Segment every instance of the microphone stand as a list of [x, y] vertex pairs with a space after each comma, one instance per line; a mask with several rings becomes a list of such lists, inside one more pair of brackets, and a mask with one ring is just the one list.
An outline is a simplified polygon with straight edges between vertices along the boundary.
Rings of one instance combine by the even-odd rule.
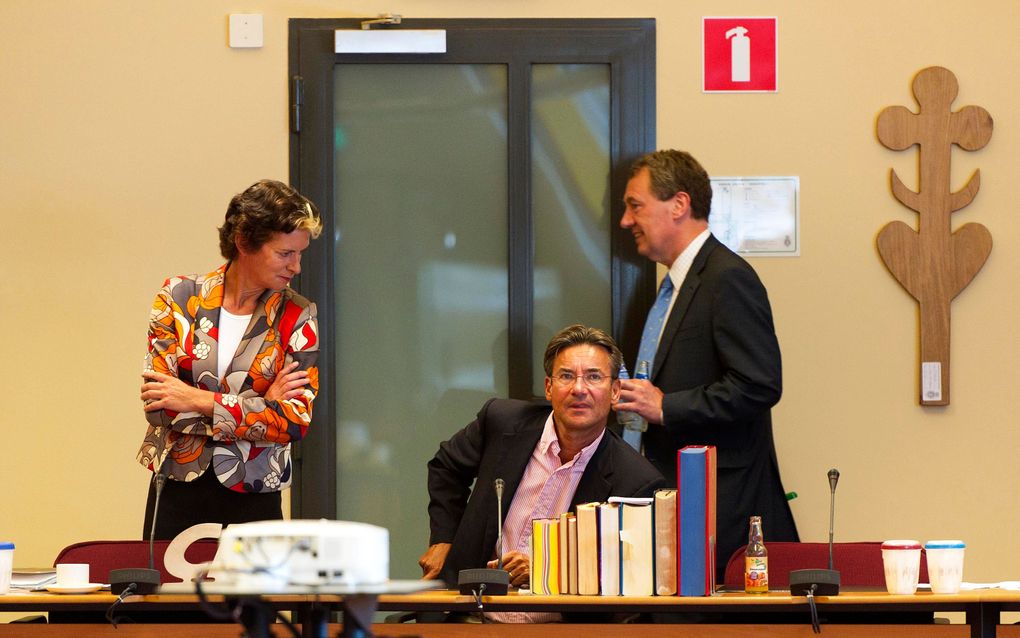
[[829, 534], [829, 549], [828, 571], [834, 571], [833, 562], [833, 549], [834, 527], [834, 498], [836, 483], [838, 482], [839, 474], [838, 470], [834, 468], [828, 472], [828, 476], [830, 487], [830, 511]]
[[502, 499], [504, 484], [503, 479], [496, 479], [494, 483], [497, 499], [498, 514], [497, 519], [498, 528], [497, 539], [497, 568], [473, 568], [460, 570], [458, 574], [458, 587], [461, 594], [474, 595], [479, 610], [483, 608], [481, 600], [482, 594], [493, 595], [505, 595], [509, 588], [509, 574], [502, 567]]
[[497, 497], [497, 506], [499, 514], [497, 518], [497, 568], [503, 570], [502, 556], [503, 554], [502, 537], [502, 499], [504, 487], [504, 482], [502, 478], [497, 478], [494, 483]]
[[[156, 514], [157, 514], [162, 490], [166, 480], [165, 474], [160, 470], [154, 475], [155, 487], [155, 493], [153, 517], [149, 533], [149, 570], [155, 571], [154, 560], [155, 551], [154, 550], [154, 541], [156, 525]], [[831, 557], [830, 559], [830, 568], [831, 566]]]
[[167, 477], [161, 463], [154, 474], [155, 492], [152, 521], [149, 534], [149, 568], [123, 568], [110, 570], [109, 574], [111, 593], [120, 594], [129, 588], [136, 594], [146, 594], [155, 593], [161, 583], [161, 574], [159, 570], [155, 569], [154, 550], [155, 531], [159, 508], [160, 497]]
[[838, 469], [833, 468], [828, 473], [830, 488], [830, 504], [829, 549], [828, 569], [808, 569], [794, 570], [790, 572], [790, 591], [793, 596], [803, 595], [807, 596], [820, 595], [831, 596], [838, 595], [840, 583], [840, 573], [833, 568], [834, 509], [834, 500], [835, 490], [839, 477]]

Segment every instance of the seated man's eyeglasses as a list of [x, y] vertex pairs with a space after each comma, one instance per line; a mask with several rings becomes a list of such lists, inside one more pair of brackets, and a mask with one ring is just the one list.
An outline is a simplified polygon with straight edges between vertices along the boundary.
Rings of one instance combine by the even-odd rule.
[[553, 380], [561, 386], [573, 386], [579, 378], [585, 383], [584, 384], [590, 387], [599, 386], [611, 378], [610, 376], [600, 372], [586, 372], [581, 377], [571, 372], [561, 372], [553, 376]]

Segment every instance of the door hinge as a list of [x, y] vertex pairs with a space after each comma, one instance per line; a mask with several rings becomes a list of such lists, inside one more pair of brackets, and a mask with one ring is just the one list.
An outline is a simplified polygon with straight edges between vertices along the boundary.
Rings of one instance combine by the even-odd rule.
[[290, 131], [293, 133], [300, 133], [301, 129], [301, 108], [303, 104], [303, 77], [296, 75], [291, 78], [291, 95], [290, 118]]

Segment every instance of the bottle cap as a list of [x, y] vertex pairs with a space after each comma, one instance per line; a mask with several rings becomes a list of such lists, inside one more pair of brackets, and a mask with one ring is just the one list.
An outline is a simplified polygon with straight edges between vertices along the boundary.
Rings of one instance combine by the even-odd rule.
[[15, 544], [11, 542], [0, 542], [0, 550], [14, 550], [15, 548]]

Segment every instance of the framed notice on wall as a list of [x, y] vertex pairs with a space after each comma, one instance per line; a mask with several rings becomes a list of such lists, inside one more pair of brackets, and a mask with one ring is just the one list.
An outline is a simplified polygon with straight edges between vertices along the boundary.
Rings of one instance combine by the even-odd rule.
[[733, 251], [746, 256], [799, 256], [799, 177], [795, 176], [780, 177], [719, 177], [711, 178], [713, 193], [709, 222], [710, 232]]

